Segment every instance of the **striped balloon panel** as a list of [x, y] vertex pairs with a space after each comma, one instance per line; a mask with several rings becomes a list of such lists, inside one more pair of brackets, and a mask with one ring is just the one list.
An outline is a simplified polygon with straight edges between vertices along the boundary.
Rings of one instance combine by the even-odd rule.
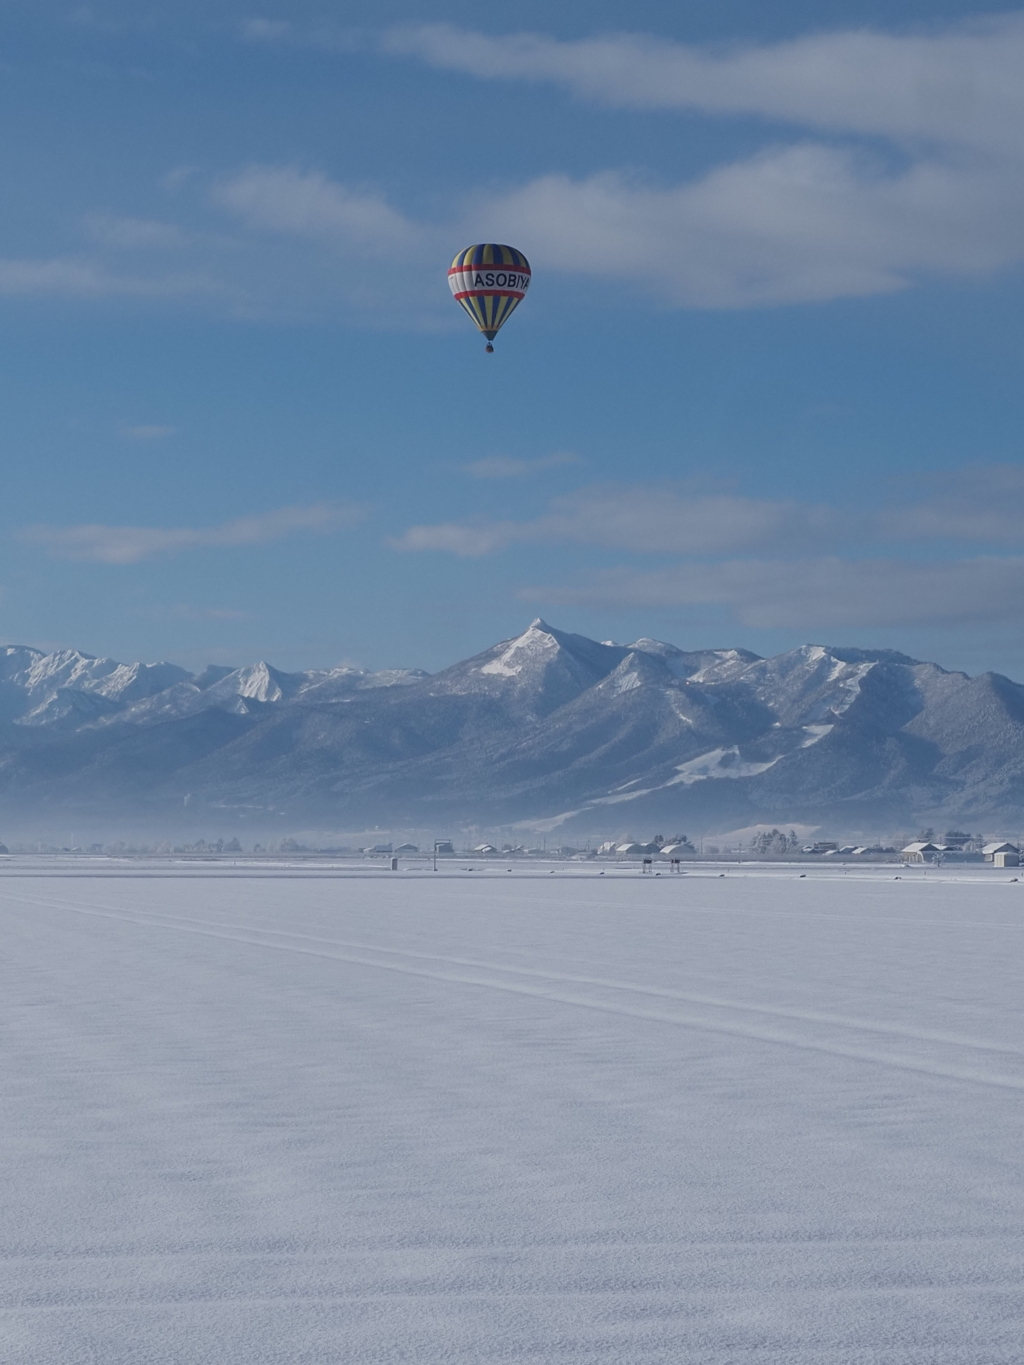
[[525, 255], [514, 248], [501, 244], [488, 243], [471, 246], [458, 253], [452, 263], [452, 271], [469, 267], [479, 267], [510, 266], [529, 276], [530, 268]]
[[469, 293], [456, 296], [458, 301], [473, 320], [479, 330], [492, 339], [520, 302], [522, 295], [507, 293]]

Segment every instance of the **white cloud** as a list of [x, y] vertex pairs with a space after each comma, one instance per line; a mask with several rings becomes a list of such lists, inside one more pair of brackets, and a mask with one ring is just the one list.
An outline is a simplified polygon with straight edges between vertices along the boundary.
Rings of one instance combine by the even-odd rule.
[[389, 538], [388, 542], [393, 548], [404, 552], [441, 551], [465, 557], [477, 558], [504, 548], [518, 540], [530, 538], [521, 534], [523, 523], [495, 522], [484, 525], [446, 523], [411, 527], [399, 537]]
[[70, 258], [35, 259], [0, 259], [0, 295], [51, 295], [59, 297], [95, 298], [115, 296], [165, 297], [216, 290], [217, 286], [207, 278], [196, 275], [171, 275], [159, 277], [143, 277], [122, 275], [111, 272], [95, 262]]
[[731, 495], [685, 495], [662, 485], [625, 487], [601, 486], [582, 490], [553, 500], [547, 513], [528, 522], [505, 521], [414, 526], [390, 544], [403, 551], [439, 550], [475, 558], [523, 542], [572, 542], [640, 552], [710, 554], [791, 542], [797, 536], [809, 543], [822, 538], [834, 521], [830, 509], [789, 501], [760, 500]]
[[1024, 258], [1024, 174], [991, 164], [967, 165], [924, 160], [892, 175], [875, 155], [810, 143], [772, 150], [720, 168], [688, 184], [664, 189], [611, 171], [580, 180], [553, 174], [480, 204], [473, 221], [483, 235], [501, 230], [550, 268], [632, 282], [664, 304], [727, 308], [872, 295], [905, 288], [923, 274], [968, 274], [990, 270]]
[[[581, 179], [554, 173], [480, 203], [470, 218], [474, 235], [505, 234], [549, 268], [633, 282], [667, 305], [730, 308], [870, 295], [905, 288], [924, 274], [967, 274], [1004, 267], [1024, 258], [1024, 16], [1016, 15], [930, 35], [903, 36], [861, 31], [810, 36], [779, 44], [720, 51], [627, 34], [565, 43], [535, 33], [493, 37], [440, 24], [393, 30], [383, 38], [384, 51], [416, 55], [434, 66], [487, 78], [555, 81], [604, 104], [757, 116], [858, 139], [847, 147], [806, 139], [772, 146], [683, 184], [666, 185], [610, 170]], [[896, 156], [863, 142], [864, 136], [896, 143]]]
[[21, 541], [43, 548], [55, 558], [123, 565], [193, 549], [246, 546], [262, 544], [299, 532], [329, 533], [360, 518], [361, 510], [353, 506], [323, 503], [309, 506], [283, 508], [265, 514], [241, 518], [206, 528], [172, 528], [113, 526], [91, 524], [63, 527], [40, 525], [25, 528], [20, 534]]
[[241, 23], [240, 32], [243, 39], [252, 43], [286, 45], [296, 47], [312, 47], [337, 52], [361, 51], [373, 46], [375, 35], [370, 31], [345, 27], [328, 21], [323, 21], [312, 24], [300, 24], [289, 21], [252, 18]]
[[728, 607], [741, 625], [765, 628], [817, 629], [954, 624], [1002, 620], [1020, 622], [1024, 617], [1024, 557], [991, 557], [925, 562], [891, 559], [849, 560], [829, 557], [794, 561], [737, 560], [714, 564], [683, 564], [647, 573], [624, 567], [595, 573], [585, 585], [526, 588], [519, 595], [526, 600], [561, 605], [674, 609], [705, 606]]
[[381, 40], [385, 52], [417, 56], [436, 68], [463, 72], [482, 79], [546, 81], [564, 85], [581, 97], [605, 104], [642, 109], [694, 110], [712, 114], [745, 114], [817, 128], [907, 140], [927, 140], [991, 150], [1002, 146], [1018, 156], [1024, 109], [1024, 14], [1009, 14], [924, 34], [890, 34], [862, 29], [811, 35], [761, 46], [697, 47], [641, 34], [621, 34], [564, 42], [534, 32], [493, 36], [441, 23], [391, 29]]
[[177, 249], [187, 245], [191, 239], [185, 231], [175, 224], [155, 220], [96, 213], [86, 216], [85, 225], [93, 239], [100, 245], [121, 250], [158, 250]]
[[276, 42], [289, 39], [294, 32], [292, 24], [288, 21], [272, 20], [257, 17], [246, 20], [241, 24], [241, 33], [246, 40], [256, 42]]
[[[556, 272], [628, 284], [663, 307], [739, 308], [873, 295], [903, 289], [928, 276], [968, 276], [1024, 262], [1024, 15], [1018, 14], [918, 33], [834, 32], [761, 45], [699, 47], [632, 33], [563, 41], [541, 34], [488, 35], [445, 25], [418, 25], [376, 34], [254, 16], [235, 31], [256, 43], [384, 52], [480, 78], [556, 83], [581, 98], [609, 106], [756, 118], [765, 125], [765, 146], [686, 180], [612, 168], [591, 175], [547, 174], [495, 191], [492, 171], [453, 163], [445, 222], [416, 219], [376, 185], [341, 184], [313, 167], [255, 165], [225, 173], [210, 195], [240, 228], [216, 238], [149, 217], [96, 213], [86, 220], [98, 259], [0, 260], [0, 293], [73, 297], [217, 295], [237, 315], [302, 317], [355, 308], [375, 326], [430, 327], [463, 325], [445, 302], [435, 267], [456, 245], [472, 240], [515, 240], [534, 260], [539, 280]], [[219, 280], [181, 274], [124, 273], [103, 259], [109, 252], [202, 250]], [[164, 178], [164, 188], [180, 190], [197, 172], [186, 166]], [[388, 269], [367, 270], [375, 258]]]
[[[519, 596], [540, 603], [638, 609], [726, 608], [743, 625], [766, 628], [814, 629], [952, 624], [989, 621], [1024, 621], [1024, 557], [986, 555], [953, 559], [847, 558], [831, 552], [841, 538], [881, 542], [924, 540], [1024, 545], [1018, 506], [1024, 487], [1024, 469], [1011, 466], [980, 466], [930, 477], [934, 495], [860, 513], [796, 502], [693, 493], [665, 486], [593, 487], [553, 500], [544, 514], [534, 519], [414, 526], [391, 544], [402, 551], [438, 551], [475, 558], [522, 543], [574, 543], [641, 554], [672, 555], [676, 562], [652, 570], [625, 565], [590, 572], [584, 582], [526, 588]], [[759, 551], [772, 551], [786, 558], [753, 557]], [[741, 551], [752, 557], [716, 558]]]
[[288, 167], [253, 166], [220, 183], [213, 192], [214, 202], [238, 215], [249, 227], [357, 247], [369, 255], [384, 255], [397, 249], [407, 249], [422, 237], [422, 230], [388, 205], [381, 195], [353, 190], [317, 172]]
[[1024, 544], [1024, 521], [1020, 513], [1021, 500], [1024, 495], [1024, 468], [1005, 465], [978, 466], [937, 475], [930, 483], [935, 492], [917, 502], [908, 500], [901, 506], [880, 509], [875, 518], [876, 535], [886, 540], [946, 540], [984, 544]]
[[[1024, 493], [1024, 466], [978, 465], [914, 479], [914, 496], [862, 512], [802, 502], [694, 492], [669, 484], [591, 486], [551, 500], [546, 512], [530, 520], [475, 521], [415, 526], [389, 543], [404, 551], [438, 550], [475, 558], [520, 543], [580, 543], [640, 553], [710, 556], [742, 550], [834, 548], [838, 539], [876, 542], [951, 541], [966, 545], [1024, 545], [1024, 522], [1018, 509]], [[543, 463], [495, 458], [464, 467], [478, 477], [512, 477]]]
[[581, 457], [570, 452], [561, 452], [533, 459], [526, 459], [498, 456], [485, 457], [462, 466], [462, 470], [475, 478], [490, 480], [523, 477], [553, 468], [583, 464]]

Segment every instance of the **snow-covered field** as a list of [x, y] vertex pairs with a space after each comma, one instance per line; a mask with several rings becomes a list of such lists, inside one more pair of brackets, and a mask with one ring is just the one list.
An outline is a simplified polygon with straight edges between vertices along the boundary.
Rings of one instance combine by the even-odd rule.
[[0, 867], [4, 1002], [0, 1356], [9, 1365], [301, 1365], [325, 1362], [580, 1365], [1008, 1365], [1024, 1358], [1024, 883], [990, 869], [905, 873], [893, 868], [747, 868], [656, 877], [586, 866], [521, 870], [457, 862], [440, 871], [16, 859]]

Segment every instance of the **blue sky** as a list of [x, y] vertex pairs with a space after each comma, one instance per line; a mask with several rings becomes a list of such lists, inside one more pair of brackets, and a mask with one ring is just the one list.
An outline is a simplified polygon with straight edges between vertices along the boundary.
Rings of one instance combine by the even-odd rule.
[[[176, 662], [440, 667], [521, 629], [534, 615], [602, 639], [657, 635], [688, 647], [737, 644], [768, 654], [806, 641], [893, 646], [953, 667], [1024, 674], [1024, 13], [955, 3], [527, 3], [505, 12], [466, 3], [72, 3], [8, 0], [1, 23], [0, 393], [4, 477], [0, 539], [0, 633], [6, 641]], [[490, 356], [447, 292], [445, 270], [455, 251], [475, 240], [507, 240], [530, 256], [535, 283]]]

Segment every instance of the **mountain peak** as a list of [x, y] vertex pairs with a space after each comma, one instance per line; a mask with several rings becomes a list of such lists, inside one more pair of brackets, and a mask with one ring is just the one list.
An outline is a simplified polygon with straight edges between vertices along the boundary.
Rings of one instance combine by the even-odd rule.
[[539, 651], [558, 650], [560, 643], [559, 636], [538, 617], [521, 635], [511, 640], [499, 655], [481, 667], [480, 672], [484, 674], [499, 675], [510, 677], [519, 676]]

